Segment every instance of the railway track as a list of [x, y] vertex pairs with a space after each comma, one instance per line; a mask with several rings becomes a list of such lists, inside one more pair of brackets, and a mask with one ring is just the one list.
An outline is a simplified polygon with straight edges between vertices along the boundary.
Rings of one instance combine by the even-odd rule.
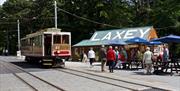
[[122, 80], [118, 79], [105, 76], [103, 76], [91, 73], [78, 70], [67, 68], [63, 69], [55, 69], [55, 70], [69, 74], [81, 77], [95, 81], [107, 84], [118, 87], [126, 89], [132, 91], [171, 91], [169, 90], [164, 89], [151, 86], [145, 85], [146, 84], [141, 84], [133, 82]]
[[24, 73], [36, 79], [37, 80], [38, 80], [54, 88], [58, 91], [66, 91], [66, 90], [49, 82], [43, 79], [42, 79], [39, 77], [23, 69], [22, 68], [10, 63], [3, 61], [1, 61], [0, 64], [2, 65], [7, 69], [16, 77], [27, 85], [34, 91], [39, 91], [41, 90], [35, 87], [24, 79], [24, 78], [20, 76], [15, 72], [13, 71], [18, 71], [18, 73], [21, 73], [19, 72]]
[[[137, 83], [130, 81], [118, 79], [106, 76], [100, 75], [94, 73], [90, 73], [85, 71], [82, 71], [74, 69], [67, 68], [63, 69], [58, 69], [58, 68], [56, 69], [52, 69], [54, 70], [62, 72], [68, 74], [76, 76], [81, 77], [94, 81], [112, 86], [114, 87], [114, 86], [118, 88], [122, 88], [126, 89], [130, 91], [171, 91], [169, 90], [168, 90], [156, 87], [157, 86], [152, 86], [139, 83]], [[42, 82], [46, 83], [51, 86], [55, 88], [57, 87], [57, 89], [61, 91], [65, 91], [65, 90], [59, 87], [58, 86], [51, 83], [50, 83], [46, 80], [41, 79], [42, 77], [41, 78], [36, 75], [33, 74], [28, 72], [20, 67], [10, 63], [6, 62], [5, 61], [6, 68], [10, 70], [14, 68], [15, 71], [16, 69], [16, 72], [20, 73], [24, 73], [28, 75], [37, 79], [39, 79], [40, 78]], [[13, 75], [20, 79], [22, 81], [30, 87], [31, 87], [33, 91], [38, 91], [40, 90], [36, 88], [28, 82], [21, 77], [23, 76], [18, 76], [20, 75], [13, 72]], [[42, 89], [41, 91], [43, 91]]]

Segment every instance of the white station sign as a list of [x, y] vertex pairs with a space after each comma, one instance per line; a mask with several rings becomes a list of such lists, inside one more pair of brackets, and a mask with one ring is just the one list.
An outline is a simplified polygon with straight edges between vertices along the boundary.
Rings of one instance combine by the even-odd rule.
[[146, 39], [149, 34], [149, 32], [151, 28], [152, 27], [146, 27], [144, 28], [127, 29], [121, 29], [106, 31], [98, 31], [94, 33], [90, 40], [91, 41], [96, 41], [109, 40], [120, 39], [125, 40], [136, 37], [144, 38]]

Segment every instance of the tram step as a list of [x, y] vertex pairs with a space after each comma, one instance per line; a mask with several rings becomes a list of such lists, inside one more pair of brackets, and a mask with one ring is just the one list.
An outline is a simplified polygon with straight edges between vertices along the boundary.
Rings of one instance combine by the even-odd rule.
[[44, 62], [50, 62], [54, 60], [51, 59], [43, 59]]
[[52, 63], [44, 63], [41, 65], [52, 65]]

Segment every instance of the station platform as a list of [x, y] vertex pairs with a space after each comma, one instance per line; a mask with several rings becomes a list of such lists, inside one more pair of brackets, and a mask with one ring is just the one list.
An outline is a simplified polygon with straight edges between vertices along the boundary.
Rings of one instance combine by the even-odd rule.
[[137, 83], [144, 84], [151, 86], [163, 88], [172, 91], [180, 91], [180, 73], [176, 74], [175, 73], [172, 77], [170, 74], [157, 75], [151, 74], [153, 75], [145, 75], [144, 73], [144, 69], [133, 70], [123, 69], [116, 69], [115, 68], [114, 73], [109, 73], [108, 66], [106, 66], [106, 70], [105, 72], [101, 72], [101, 63], [99, 62], [95, 62], [93, 63], [93, 67], [91, 67], [89, 63], [75, 62], [66, 62], [66, 68], [78, 70], [86, 72], [103, 76], [105, 76], [117, 79], [133, 82]]
[[[101, 63], [99, 62], [95, 62], [93, 63], [93, 67], [90, 66], [89, 62], [85, 63], [80, 62], [76, 62], [66, 61], [65, 64], [66, 64], [65, 68], [77, 70], [94, 74], [102, 76], [104, 76], [121, 80], [137, 83], [160, 88], [166, 89], [169, 91], [180, 91], [180, 73], [175, 73], [171, 76], [170, 74], [157, 75], [151, 74], [153, 75], [144, 75], [144, 70], [142, 69], [135, 70], [123, 69], [118, 69], [114, 70], [114, 73], [109, 73], [108, 66], [106, 66], [106, 70], [105, 72], [101, 72]], [[24, 86], [22, 82], [18, 81], [18, 79], [14, 79], [16, 78], [11, 75], [13, 74], [0, 74], [0, 78], [2, 78], [0, 81], [0, 83], [3, 83], [0, 87], [4, 87], [5, 88], [9, 86], [8, 82], [9, 83], [17, 81], [18, 82], [18, 86], [15, 85], [14, 88], [21, 87], [23, 86], [24, 88], [22, 89], [25, 89], [29, 87]], [[43, 77], [44, 75], [45, 79], [47, 76], [53, 78], [55, 75], [55, 78], [61, 76], [58, 74], [53, 74], [52, 73], [56, 73], [58, 72], [53, 69], [55, 68], [50, 69], [36, 68], [28, 68], [26, 69], [32, 72], [32, 73], [40, 75]], [[8, 62], [24, 62], [24, 60], [25, 59], [12, 56], [13, 57], [0, 57], [2, 59], [7, 61]], [[21, 91], [20, 89], [16, 90], [12, 89], [14, 90], [7, 90], [10, 91]], [[7, 83], [4, 83], [4, 81], [7, 81]], [[62, 79], [60, 79], [61, 81], [59, 82], [62, 82]], [[48, 76], [51, 75], [53, 76]], [[66, 80], [65, 78], [64, 80]], [[51, 81], [50, 79], [49, 81]], [[77, 85], [76, 83], [75, 85]], [[11, 88], [13, 88], [12, 86]], [[73, 87], [72, 89], [74, 89]], [[23, 91], [25, 90], [21, 90]], [[78, 89], [77, 91], [79, 91]], [[12, 79], [9, 79], [10, 78]]]

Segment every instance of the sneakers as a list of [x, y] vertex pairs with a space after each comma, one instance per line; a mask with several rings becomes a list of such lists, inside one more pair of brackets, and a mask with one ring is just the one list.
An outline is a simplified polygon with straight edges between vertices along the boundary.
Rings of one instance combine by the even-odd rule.
[[113, 73], [113, 70], [110, 70], [110, 73]]

